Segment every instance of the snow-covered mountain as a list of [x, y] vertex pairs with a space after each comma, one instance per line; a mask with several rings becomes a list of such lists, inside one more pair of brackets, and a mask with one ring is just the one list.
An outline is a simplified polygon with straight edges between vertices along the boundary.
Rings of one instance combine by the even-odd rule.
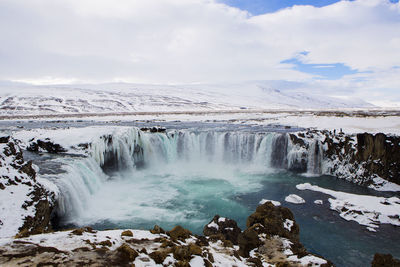
[[249, 82], [234, 84], [194, 85], [148, 85], [117, 83], [90, 85], [62, 85], [40, 86], [26, 85], [7, 83], [0, 84], [0, 115], [31, 115], [77, 113], [97, 113], [150, 111], [186, 111], [209, 110], [253, 109], [324, 109], [347, 108], [363, 108], [372, 107], [372, 105], [361, 100], [345, 100], [326, 96], [314, 95], [302, 91], [292, 90], [278, 90], [266, 82]]

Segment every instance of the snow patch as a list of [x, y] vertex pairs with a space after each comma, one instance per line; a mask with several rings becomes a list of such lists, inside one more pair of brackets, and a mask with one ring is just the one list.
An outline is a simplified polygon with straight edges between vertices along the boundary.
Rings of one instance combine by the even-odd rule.
[[259, 203], [261, 205], [265, 204], [266, 202], [270, 202], [275, 206], [279, 206], [282, 204], [278, 201], [270, 200], [266, 199], [262, 199]]
[[290, 203], [297, 204], [301, 204], [305, 203], [305, 200], [299, 196], [295, 194], [292, 194], [288, 195], [285, 199], [285, 201]]
[[219, 228], [218, 223], [217, 225], [214, 221], [213, 221], [206, 226], [209, 228], [215, 228], [217, 231]]
[[314, 203], [318, 205], [322, 205], [323, 203], [323, 201], [321, 200], [315, 200]]
[[294, 221], [290, 220], [291, 219], [286, 219], [283, 224], [284, 228], [288, 230], [290, 232], [293, 225], [294, 225]]

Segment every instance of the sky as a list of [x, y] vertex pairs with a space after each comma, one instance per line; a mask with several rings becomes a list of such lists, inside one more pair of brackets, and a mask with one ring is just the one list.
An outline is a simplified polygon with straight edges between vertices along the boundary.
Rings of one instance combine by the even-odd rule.
[[375, 102], [400, 102], [400, 2], [392, 0], [363, 0], [345, 1], [323, 0], [315, 1], [305, 0], [141, 0], [0, 0], [0, 80], [37, 83], [83, 83], [123, 82], [168, 84], [227, 83], [260, 80], [290, 82], [297, 84], [299, 90], [341, 97], [356, 97]]

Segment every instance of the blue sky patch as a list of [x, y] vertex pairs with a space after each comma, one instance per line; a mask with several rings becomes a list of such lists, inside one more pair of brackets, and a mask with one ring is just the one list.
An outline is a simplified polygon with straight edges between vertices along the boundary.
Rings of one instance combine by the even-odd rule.
[[[222, 3], [244, 10], [246, 10], [252, 14], [257, 15], [274, 12], [281, 9], [295, 5], [310, 5], [318, 7], [329, 5], [340, 1], [338, 0], [218, 0]], [[399, 0], [390, 0], [390, 2], [395, 3], [399, 2]]]
[[304, 63], [297, 58], [293, 58], [286, 60], [282, 61], [281, 63], [293, 65], [293, 69], [306, 73], [314, 75], [317, 75], [321, 77], [321, 79], [326, 79], [333, 80], [342, 78], [344, 75], [348, 75], [358, 73], [358, 71], [350, 68], [342, 63], [328, 64], [308, 64]]

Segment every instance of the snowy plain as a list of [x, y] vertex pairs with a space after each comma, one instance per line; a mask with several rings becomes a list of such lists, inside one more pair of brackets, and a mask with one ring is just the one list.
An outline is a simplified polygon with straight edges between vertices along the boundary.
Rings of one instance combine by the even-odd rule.
[[2, 115], [24, 115], [83, 113], [133, 112], [216, 110], [253, 109], [326, 109], [349, 108], [373, 108], [373, 105], [358, 99], [347, 99], [318, 95], [314, 95], [301, 91], [285, 91], [277, 90], [269, 82], [246, 82], [233, 84], [161, 85], [127, 84], [122, 83], [100, 84], [92, 85], [88, 84], [66, 85], [36, 86], [25, 84], [14, 84], [0, 85], [0, 107]]
[[47, 120], [51, 119], [64, 120], [77, 120], [106, 122], [121, 121], [196, 121], [206, 122], [221, 121], [238, 124], [251, 124], [260, 125], [277, 124], [295, 127], [324, 129], [342, 131], [349, 133], [368, 132], [373, 133], [382, 132], [388, 134], [400, 134], [400, 110], [387, 107], [378, 107], [358, 99], [348, 99], [317, 95], [313, 95], [303, 91], [291, 90], [276, 90], [273, 83], [266, 81], [229, 84], [156, 85], [131, 84], [117, 83], [90, 85], [91, 84], [37, 86], [14, 83], [0, 84], [0, 121], [19, 120]]

